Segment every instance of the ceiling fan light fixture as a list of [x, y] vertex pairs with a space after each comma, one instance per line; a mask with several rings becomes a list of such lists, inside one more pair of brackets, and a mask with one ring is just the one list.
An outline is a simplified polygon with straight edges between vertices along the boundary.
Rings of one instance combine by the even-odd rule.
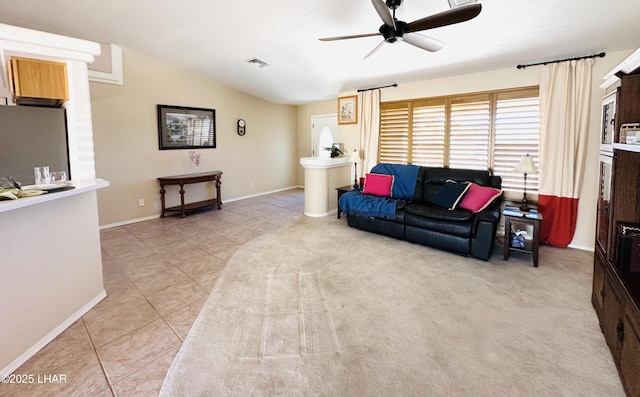
[[386, 42], [391, 43], [402, 40], [403, 36], [407, 33], [407, 24], [402, 21], [396, 21], [396, 28], [393, 27], [386, 24], [382, 25], [379, 30], [380, 34], [382, 34]]
[[398, 7], [402, 4], [402, 0], [386, 0], [386, 2], [385, 2], [388, 8], [392, 9], [396, 9]]

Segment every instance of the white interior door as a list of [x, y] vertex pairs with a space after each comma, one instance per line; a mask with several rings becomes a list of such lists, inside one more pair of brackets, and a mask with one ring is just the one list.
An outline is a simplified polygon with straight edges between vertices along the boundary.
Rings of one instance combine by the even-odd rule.
[[338, 143], [339, 141], [338, 131], [337, 114], [330, 115], [311, 116], [312, 127], [311, 148], [311, 157], [329, 157], [330, 153], [322, 148], [330, 146], [333, 143]]

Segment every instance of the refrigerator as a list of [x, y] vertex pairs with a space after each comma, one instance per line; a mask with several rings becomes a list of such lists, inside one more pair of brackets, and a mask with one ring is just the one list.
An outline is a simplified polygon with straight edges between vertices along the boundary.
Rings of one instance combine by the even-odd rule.
[[30, 185], [35, 183], [34, 167], [49, 166], [51, 172], [60, 171], [65, 171], [71, 180], [69, 160], [66, 114], [65, 108], [52, 108], [28, 106], [0, 106], [0, 180], [9, 176], [25, 185]]

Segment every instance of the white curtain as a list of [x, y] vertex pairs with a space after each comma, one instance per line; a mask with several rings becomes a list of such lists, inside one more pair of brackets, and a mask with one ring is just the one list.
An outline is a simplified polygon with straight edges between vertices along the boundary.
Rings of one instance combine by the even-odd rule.
[[360, 137], [360, 145], [361, 151], [360, 156], [363, 162], [362, 175], [366, 174], [377, 163], [378, 151], [379, 124], [380, 114], [380, 89], [364, 91], [360, 95], [361, 110]]
[[545, 219], [541, 226], [541, 240], [556, 246], [567, 246], [571, 241], [574, 235], [578, 200], [582, 187], [587, 150], [591, 93], [593, 59], [580, 60], [551, 64], [543, 68], [540, 89], [541, 128], [540, 135], [540, 172], [539, 205]]

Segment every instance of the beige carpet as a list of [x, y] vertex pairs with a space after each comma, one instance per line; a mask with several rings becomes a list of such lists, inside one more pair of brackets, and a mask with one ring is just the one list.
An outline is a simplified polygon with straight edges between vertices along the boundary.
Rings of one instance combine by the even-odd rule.
[[621, 383], [590, 302], [592, 254], [584, 252], [541, 247], [540, 268], [531, 267], [531, 257], [522, 254], [505, 262], [497, 252], [488, 263], [348, 228], [343, 218], [306, 219], [287, 228], [249, 242], [232, 257], [184, 343], [165, 380], [161, 396], [550, 396], [624, 396]]

